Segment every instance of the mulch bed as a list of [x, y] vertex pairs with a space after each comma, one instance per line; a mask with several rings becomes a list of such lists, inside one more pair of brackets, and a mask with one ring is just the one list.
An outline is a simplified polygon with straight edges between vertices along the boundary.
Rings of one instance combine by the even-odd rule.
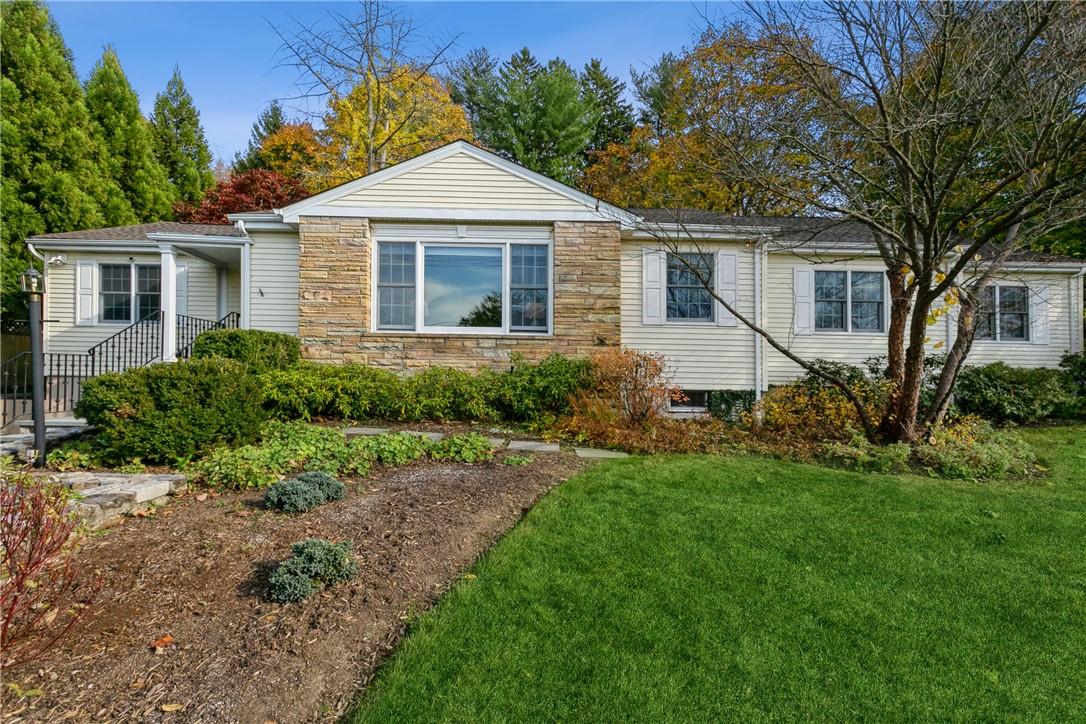
[[[104, 720], [290, 722], [334, 719], [346, 710], [402, 635], [408, 620], [427, 608], [550, 488], [579, 471], [583, 463], [566, 454], [537, 455], [529, 466], [517, 467], [496, 462], [476, 465], [425, 463], [374, 472], [369, 478], [349, 481], [347, 498], [295, 517], [263, 510], [259, 492], [197, 497], [201, 490], [178, 498], [148, 518], [131, 518], [93, 539], [77, 554], [81, 565], [101, 572], [105, 583], [90, 617], [46, 659], [5, 674], [6, 681], [45, 691], [33, 699], [19, 699], [6, 689], [1, 702], [5, 721], [100, 721]], [[289, 553], [291, 543], [307, 537], [352, 541], [358, 561], [359, 577], [294, 605], [271, 604], [264, 599], [266, 574]], [[151, 643], [168, 634], [174, 641], [156, 654]]]

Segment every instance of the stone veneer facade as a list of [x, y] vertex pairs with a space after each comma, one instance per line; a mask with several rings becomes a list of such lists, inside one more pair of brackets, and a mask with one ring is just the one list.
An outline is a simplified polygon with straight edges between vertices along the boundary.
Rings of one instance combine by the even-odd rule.
[[507, 367], [514, 352], [534, 361], [556, 352], [570, 356], [588, 356], [603, 346], [620, 344], [620, 232], [617, 222], [556, 222], [553, 227], [554, 291], [552, 336], [441, 335], [412, 333], [378, 333], [370, 331], [372, 258], [368, 219], [333, 217], [301, 217], [299, 225], [299, 329], [303, 358], [334, 363], [362, 363], [406, 372], [437, 365], [468, 369]]

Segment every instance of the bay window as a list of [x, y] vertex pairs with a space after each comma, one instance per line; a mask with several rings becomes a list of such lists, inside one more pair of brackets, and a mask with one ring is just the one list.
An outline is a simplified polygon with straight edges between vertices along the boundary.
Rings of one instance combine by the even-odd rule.
[[814, 290], [815, 312], [815, 331], [861, 332], [885, 332], [886, 289], [884, 272], [878, 271], [835, 270], [816, 270]]
[[550, 283], [550, 250], [549, 245], [513, 242], [462, 243], [417, 241], [413, 242], [379, 242], [377, 246], [377, 330], [447, 333], [529, 334], [549, 331]]
[[138, 321], [159, 310], [161, 305], [160, 282], [160, 267], [156, 265], [126, 263], [122, 264], [99, 264], [99, 300], [100, 318], [102, 322], [129, 324]]

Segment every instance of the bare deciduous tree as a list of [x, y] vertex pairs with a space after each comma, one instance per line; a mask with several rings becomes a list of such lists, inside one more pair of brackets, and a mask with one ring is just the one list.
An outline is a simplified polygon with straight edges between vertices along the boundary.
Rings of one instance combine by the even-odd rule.
[[298, 71], [298, 94], [293, 100], [317, 100], [322, 108], [352, 96], [360, 97], [366, 113], [359, 114], [365, 125], [356, 135], [365, 145], [366, 171], [371, 173], [385, 167], [398, 135], [414, 118], [413, 108], [403, 108], [403, 103], [419, 103], [430, 94], [424, 86], [429, 76], [438, 73], [447, 62], [457, 39], [425, 36], [409, 15], [375, 0], [360, 0], [357, 14], [329, 11], [327, 19], [307, 25], [298, 22], [291, 31], [272, 26], [281, 41], [282, 64], [293, 67]]
[[[1014, 254], [1038, 236], [1086, 214], [1086, 5], [1079, 2], [864, 2], [839, 0], [822, 4], [788, 3], [749, 6], [748, 15], [755, 32], [733, 34], [727, 27], [709, 28], [728, 42], [740, 42], [789, 68], [796, 98], [813, 105], [810, 113], [795, 114], [793, 104], [779, 103], [746, 120], [705, 114], [693, 120], [715, 151], [705, 170], [726, 183], [742, 182], [791, 201], [819, 215], [862, 224], [869, 231], [888, 274], [891, 303], [887, 356], [893, 395], [886, 411], [865, 411], [853, 395], [869, 437], [912, 442], [944, 414], [953, 383], [972, 343], [978, 295]], [[960, 304], [957, 337], [940, 375], [935, 403], [922, 415], [920, 401], [929, 316], [951, 294]], [[795, 153], [776, 155], [768, 168], [736, 141], [753, 135], [770, 135]], [[768, 333], [736, 314], [784, 355], [811, 369]], [[713, 106], [691, 98], [692, 109]], [[717, 301], [734, 313], [734, 308], [715, 294]], [[877, 429], [869, 416], [882, 414]]]

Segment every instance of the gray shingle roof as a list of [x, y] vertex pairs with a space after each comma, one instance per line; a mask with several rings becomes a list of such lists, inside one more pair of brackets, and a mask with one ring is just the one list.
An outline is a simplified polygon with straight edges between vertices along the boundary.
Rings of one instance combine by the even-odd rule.
[[643, 209], [635, 208], [629, 210], [651, 224], [673, 224], [718, 226], [756, 231], [774, 231], [776, 236], [786, 238], [791, 241], [816, 241], [842, 243], [873, 243], [872, 234], [866, 226], [854, 221], [822, 217], [733, 216], [721, 213], [694, 209]]
[[28, 238], [29, 241], [59, 239], [102, 241], [147, 241], [149, 233], [176, 233], [230, 237], [244, 237], [243, 233], [231, 224], [199, 224], [165, 221], [141, 224], [45, 234]]

